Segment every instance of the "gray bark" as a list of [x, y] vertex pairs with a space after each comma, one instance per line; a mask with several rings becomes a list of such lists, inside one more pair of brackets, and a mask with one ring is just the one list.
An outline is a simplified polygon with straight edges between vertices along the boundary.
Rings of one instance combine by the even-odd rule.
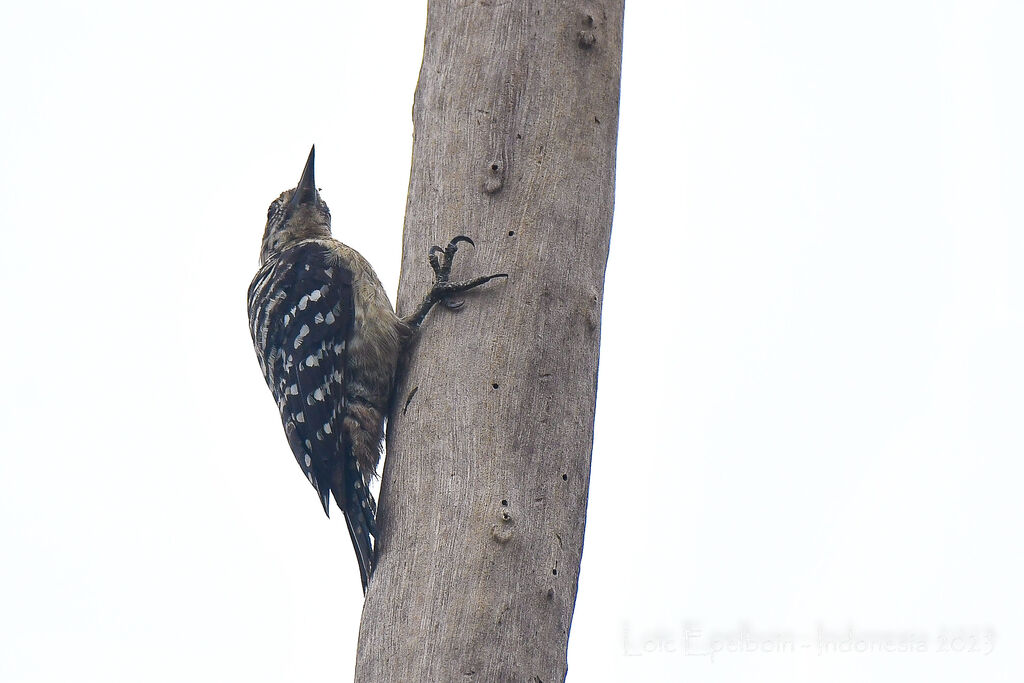
[[624, 0], [573, 2], [549, 0], [430, 0], [423, 62], [413, 108], [415, 135], [397, 310], [411, 312], [431, 283], [426, 250], [459, 234], [471, 235], [478, 247], [461, 246], [452, 276], [456, 280], [498, 272], [510, 274], [466, 295], [461, 312], [438, 307], [426, 319], [397, 388], [389, 426], [379, 514], [379, 562], [365, 602], [357, 656], [356, 681], [557, 681], [565, 678], [568, 634], [574, 606], [583, 541], [593, 433], [603, 283], [611, 228]]

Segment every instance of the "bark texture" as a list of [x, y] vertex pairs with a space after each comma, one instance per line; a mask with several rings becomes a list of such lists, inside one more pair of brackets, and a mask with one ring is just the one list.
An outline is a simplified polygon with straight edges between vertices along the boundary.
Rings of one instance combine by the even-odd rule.
[[601, 308], [612, 215], [624, 0], [432, 0], [429, 4], [424, 56], [413, 111], [415, 134], [398, 303], [401, 313], [412, 311], [430, 285], [427, 248], [463, 233], [476, 240], [476, 250], [464, 244], [456, 257], [453, 280], [505, 271], [509, 276], [467, 294], [461, 312], [436, 307], [425, 322], [398, 387], [391, 415], [379, 513], [380, 559], [362, 612], [356, 681], [560, 681], [566, 676], [566, 651], [583, 542], [596, 395]]

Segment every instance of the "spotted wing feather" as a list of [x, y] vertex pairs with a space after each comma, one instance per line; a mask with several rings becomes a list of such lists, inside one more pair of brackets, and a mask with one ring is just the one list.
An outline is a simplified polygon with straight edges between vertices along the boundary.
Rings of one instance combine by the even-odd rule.
[[329, 500], [333, 474], [344, 463], [346, 456], [339, 432], [345, 409], [344, 375], [347, 338], [351, 331], [353, 319], [352, 278], [348, 271], [329, 261], [325, 247], [315, 243], [305, 243], [284, 251], [261, 268], [250, 287], [248, 300], [251, 331], [259, 361], [268, 385], [277, 400], [289, 445], [298, 464], [317, 492], [325, 512], [329, 514]]

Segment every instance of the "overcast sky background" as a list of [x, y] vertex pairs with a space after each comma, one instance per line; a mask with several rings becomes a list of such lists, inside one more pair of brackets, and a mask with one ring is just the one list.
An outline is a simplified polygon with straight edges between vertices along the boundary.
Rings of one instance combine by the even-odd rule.
[[[871, 1], [855, 3], [629, 0], [626, 17], [615, 220], [606, 289], [597, 427], [585, 552], [569, 652], [570, 681], [1018, 681], [1024, 672], [1021, 468], [1024, 383], [1022, 308], [1024, 145], [1024, 3]], [[296, 182], [310, 144], [317, 143], [317, 179], [334, 214], [335, 234], [369, 258], [394, 296], [411, 149], [411, 106], [422, 50], [425, 2], [98, 2], [7, 3], [0, 26], [0, 230], [0, 311], [5, 388], [0, 397], [0, 678], [4, 681], [262, 681], [349, 680], [362, 601], [355, 564], [341, 520], [327, 520], [291, 456], [252, 351], [243, 309], [269, 201]]]

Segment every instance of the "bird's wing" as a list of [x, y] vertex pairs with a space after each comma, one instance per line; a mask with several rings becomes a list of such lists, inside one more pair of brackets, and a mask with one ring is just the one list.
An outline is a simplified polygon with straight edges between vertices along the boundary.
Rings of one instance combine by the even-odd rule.
[[[249, 291], [250, 317], [254, 342], [268, 385], [276, 396], [288, 442], [299, 466], [317, 491], [324, 509], [328, 515], [332, 472], [343, 457], [340, 427], [343, 418], [346, 344], [353, 322], [352, 277], [349, 271], [328, 258], [327, 248], [312, 241], [287, 250], [257, 274]], [[254, 301], [265, 305], [253, 315]]]

